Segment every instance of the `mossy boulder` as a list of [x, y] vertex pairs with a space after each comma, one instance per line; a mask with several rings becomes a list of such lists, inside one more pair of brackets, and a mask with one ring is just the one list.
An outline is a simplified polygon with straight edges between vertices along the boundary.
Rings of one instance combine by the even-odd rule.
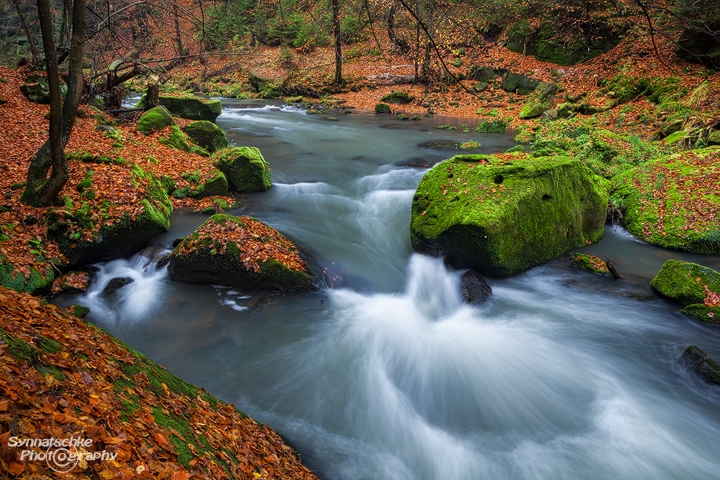
[[709, 135], [708, 134], [708, 139], [707, 141], [709, 146], [715, 146], [720, 145], [720, 130], [714, 130], [716, 131], [711, 131]]
[[541, 82], [527, 99], [519, 115], [519, 118], [524, 119], [528, 119], [540, 117], [545, 111], [551, 109], [555, 95], [557, 92], [557, 84]]
[[170, 257], [169, 272], [173, 280], [189, 283], [205, 283], [226, 285], [246, 290], [301, 291], [313, 288], [312, 278], [308, 273], [307, 266], [300, 256], [296, 247], [280, 233], [263, 223], [250, 217], [240, 217], [216, 213], [177, 246]]
[[226, 149], [215, 153], [213, 157], [215, 164], [226, 176], [232, 189], [241, 192], [255, 192], [268, 190], [272, 185], [270, 169], [269, 163], [265, 160], [260, 151], [257, 147], [244, 146]]
[[193, 142], [211, 153], [228, 147], [228, 140], [224, 131], [212, 122], [205, 120], [193, 121], [185, 127], [184, 131]]
[[680, 362], [685, 365], [688, 369], [701, 377], [707, 384], [720, 386], [720, 366], [701, 349], [694, 345], [689, 345], [684, 351], [680, 358]]
[[27, 292], [33, 295], [36, 295], [49, 293], [51, 286], [55, 278], [55, 271], [53, 267], [49, 262], [43, 261], [39, 262], [37, 266], [42, 266], [39, 271], [35, 266], [29, 268], [29, 275], [26, 276], [22, 271], [16, 270], [6, 257], [0, 254], [0, 285], [5, 288], [21, 292]]
[[136, 125], [136, 130], [146, 135], [162, 130], [169, 126], [175, 126], [172, 116], [167, 108], [163, 106], [159, 106], [151, 109], [142, 114]]
[[488, 84], [494, 81], [499, 77], [506, 73], [506, 70], [502, 69], [496, 69], [483, 66], [472, 66], [468, 68], [467, 78], [474, 80], [478, 82]]
[[159, 95], [159, 104], [166, 107], [172, 114], [182, 118], [194, 120], [205, 120], [213, 122], [222, 112], [221, 100], [208, 100], [190, 95], [186, 96], [175, 96]]
[[630, 233], [649, 243], [663, 247], [705, 254], [720, 254], [720, 219], [717, 213], [720, 209], [720, 196], [717, 189], [720, 184], [720, 147], [710, 147], [671, 155], [653, 160], [619, 174], [613, 178], [614, 191], [612, 196], [616, 204], [623, 205], [625, 226]]
[[[150, 173], [135, 165], [129, 173], [124, 167], [109, 173], [113, 175], [115, 180], [134, 184], [135, 199], [133, 204], [116, 205], [109, 199], [101, 203], [74, 205], [52, 211], [47, 218], [49, 236], [57, 241], [61, 252], [67, 257], [69, 266], [79, 266], [117, 258], [137, 252], [152, 238], [170, 228], [170, 218], [173, 208], [165, 189]], [[127, 180], [121, 177], [127, 175]]]
[[498, 118], [500, 119], [488, 119], [482, 120], [478, 126], [475, 131], [478, 133], [503, 133], [507, 130], [508, 122], [507, 120]]
[[385, 103], [380, 103], [376, 104], [374, 109], [375, 113], [385, 114], [389, 114], [391, 113], [391, 109], [389, 105]]
[[509, 277], [560, 255], [566, 251], [599, 240], [603, 235], [608, 195], [608, 182], [597, 176], [576, 160], [561, 157], [532, 159], [520, 153], [510, 161], [487, 155], [458, 155], [437, 165], [423, 177], [413, 198], [410, 232], [412, 245], [415, 251], [446, 257], [453, 265], [472, 268], [484, 275], [495, 277]]
[[649, 284], [662, 295], [685, 306], [704, 303], [708, 290], [720, 294], [720, 272], [694, 263], [677, 260], [667, 260], [656, 276]]
[[383, 96], [380, 101], [384, 103], [390, 103], [407, 104], [413, 101], [415, 97], [403, 92], [396, 91], [392, 91], [392, 92]]
[[511, 72], [507, 72], [504, 77], [502, 87], [505, 91], [525, 95], [532, 92], [540, 85], [540, 81], [524, 75]]
[[702, 304], [694, 304], [686, 306], [682, 309], [682, 313], [696, 320], [707, 324], [714, 325], [720, 324], [720, 306], [710, 306]]
[[187, 174], [183, 174], [183, 177], [191, 184], [184, 187], [171, 189], [171, 195], [176, 198], [203, 198], [213, 196], [217, 196], [226, 195], [229, 190], [229, 183], [224, 173], [218, 170], [211, 173], [204, 181], [201, 181], [199, 174], [195, 173]]
[[573, 253], [571, 256], [571, 261], [579, 267], [592, 273], [599, 275], [609, 276], [610, 272], [605, 261], [596, 256], [587, 254]]
[[48, 83], [46, 77], [43, 77], [44, 80], [39, 81], [35, 83], [27, 83], [20, 85], [20, 91], [30, 102], [42, 104], [50, 104], [50, 95]]

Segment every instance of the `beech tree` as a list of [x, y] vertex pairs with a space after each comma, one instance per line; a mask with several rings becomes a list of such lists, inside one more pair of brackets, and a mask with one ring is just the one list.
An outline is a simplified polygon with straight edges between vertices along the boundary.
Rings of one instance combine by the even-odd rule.
[[26, 187], [20, 199], [25, 203], [37, 206], [44, 206], [56, 204], [59, 193], [69, 178], [67, 160], [64, 149], [67, 144], [74, 124], [83, 90], [83, 76], [82, 72], [83, 50], [85, 41], [87, 0], [65, 0], [65, 5], [73, 7], [64, 13], [71, 17], [69, 22], [70, 30], [69, 63], [67, 81], [67, 92], [63, 101], [60, 86], [60, 75], [58, 61], [58, 50], [55, 43], [51, 6], [49, 0], [37, 0], [38, 14], [42, 37], [50, 96], [49, 137], [30, 161]]

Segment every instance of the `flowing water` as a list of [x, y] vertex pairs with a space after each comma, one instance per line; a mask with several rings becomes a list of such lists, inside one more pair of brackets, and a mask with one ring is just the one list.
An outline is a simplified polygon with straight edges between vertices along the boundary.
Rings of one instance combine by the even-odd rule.
[[[582, 250], [610, 257], [626, 279], [615, 281], [572, 269], [566, 256], [508, 280], [491, 280], [493, 298], [480, 309], [463, 304], [458, 293], [460, 271], [448, 270], [440, 260], [411, 254], [408, 231], [412, 194], [426, 169], [407, 165], [428, 165], [454, 154], [455, 143], [479, 136], [483, 152], [501, 151], [513, 145], [510, 137], [436, 130], [437, 124], [463, 121], [433, 118], [411, 123], [357, 112], [330, 121], [292, 108], [229, 102], [218, 122], [237, 145], [258, 145], [272, 165], [274, 186], [266, 193], [244, 196], [240, 213], [251, 214], [278, 229], [299, 244], [326, 273], [321, 290], [301, 295], [248, 294], [225, 287], [188, 285], [168, 281], [166, 270], [142, 255], [103, 264], [89, 293], [61, 298], [64, 303], [80, 302], [92, 308], [89, 318], [188, 381], [200, 385], [281, 433], [323, 479], [720, 479], [720, 389], [705, 386], [676, 363], [686, 345], [696, 344], [720, 360], [720, 332], [688, 320], [673, 305], [654, 296], [647, 284], [667, 258], [685, 258], [720, 269], [720, 258], [685, 255], [653, 248], [610, 226], [602, 242]], [[176, 214], [172, 231], [154, 240], [153, 255], [204, 221], [203, 215]], [[136, 280], [109, 297], [99, 294], [109, 279], [120, 276]]]

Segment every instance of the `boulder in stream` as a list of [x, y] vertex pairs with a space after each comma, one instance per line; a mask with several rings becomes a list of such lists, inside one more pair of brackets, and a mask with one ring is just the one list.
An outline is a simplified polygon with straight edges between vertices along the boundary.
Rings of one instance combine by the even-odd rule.
[[492, 289], [485, 280], [474, 270], [469, 270], [460, 277], [460, 287], [464, 300], [468, 303], [476, 305], [482, 304], [488, 300], [492, 293]]
[[286, 238], [276, 230], [251, 217], [216, 214], [211, 217], [177, 246], [170, 257], [169, 271], [171, 279], [188, 283], [205, 283], [225, 285], [247, 290], [301, 291], [313, 288], [313, 283], [305, 262], [300, 256], [297, 248]]
[[608, 182], [594, 174], [577, 160], [566, 158], [532, 158], [522, 154], [499, 158], [491, 155], [458, 155], [437, 165], [423, 177], [414, 195], [410, 231], [412, 245], [415, 251], [446, 257], [453, 266], [473, 268], [484, 275], [495, 277], [509, 277], [560, 255], [566, 251], [598, 240], [603, 236], [608, 196]]
[[684, 351], [680, 358], [680, 362], [688, 369], [701, 377], [703, 381], [711, 385], [720, 386], [720, 366], [701, 349], [694, 345], [689, 345]]
[[650, 284], [659, 293], [663, 296], [680, 304], [684, 307], [682, 312], [695, 319], [710, 324], [720, 324], [720, 272], [694, 263], [677, 260], [667, 260]]
[[[158, 98], [160, 105], [164, 107], [173, 115], [183, 118], [194, 120], [205, 120], [213, 122], [222, 112], [221, 100], [211, 100], [193, 96], [194, 95], [184, 95], [180, 96], [174, 95], [160, 95]], [[145, 108], [145, 95], [143, 95], [136, 105], [137, 108]]]
[[214, 154], [213, 158], [218, 169], [224, 173], [231, 187], [238, 192], [256, 192], [268, 190], [272, 185], [270, 169], [268, 162], [266, 161], [257, 147], [244, 146], [242, 147], [235, 147], [219, 151]]
[[211, 153], [228, 147], [228, 140], [224, 131], [212, 122], [205, 120], [200, 120], [189, 123], [183, 130], [193, 142]]
[[134, 279], [127, 277], [115, 277], [110, 280], [105, 287], [101, 293], [101, 296], [105, 297], [114, 295], [120, 289], [129, 284], [134, 282]]

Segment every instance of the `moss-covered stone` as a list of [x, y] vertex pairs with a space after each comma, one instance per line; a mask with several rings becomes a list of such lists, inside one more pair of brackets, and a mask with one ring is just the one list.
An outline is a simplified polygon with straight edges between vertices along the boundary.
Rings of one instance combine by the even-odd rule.
[[483, 120], [478, 126], [475, 131], [478, 133], [504, 133], [506, 130], [508, 125], [508, 121], [504, 119], [490, 119], [486, 120]]
[[573, 253], [571, 256], [571, 261], [576, 265], [583, 269], [595, 274], [609, 276], [610, 272], [605, 261], [596, 256], [587, 254]]
[[83, 318], [88, 314], [90, 313], [90, 309], [87, 307], [78, 304], [74, 304], [69, 307], [71, 310], [73, 315], [79, 318]]
[[624, 220], [627, 230], [638, 238], [658, 246], [697, 253], [720, 254], [720, 225], [717, 214], [712, 213], [720, 210], [720, 195], [717, 188], [720, 183], [720, 147], [711, 147], [705, 149], [683, 152], [653, 160], [619, 174], [612, 180], [615, 188], [613, 197], [617, 203], [624, 206]]
[[714, 130], [716, 131], [711, 131], [709, 135], [708, 134], [708, 139], [707, 141], [709, 146], [713, 146], [720, 145], [720, 130]]
[[236, 147], [216, 152], [213, 157], [215, 164], [226, 176], [232, 188], [239, 192], [267, 191], [272, 185], [269, 163], [263, 157], [259, 149], [255, 147], [243, 146], [245, 147]]
[[701, 377], [707, 384], [720, 386], [720, 366], [701, 349], [693, 345], [689, 345], [685, 350], [679, 360], [689, 369]]
[[48, 294], [55, 278], [55, 271], [51, 263], [44, 258], [37, 264], [45, 266], [39, 272], [35, 266], [29, 268], [29, 274], [27, 277], [22, 271], [16, 270], [12, 264], [0, 253], [0, 286], [20, 292], [27, 292], [33, 295]]
[[509, 161], [486, 155], [457, 155], [431, 169], [421, 181], [414, 196], [410, 231], [412, 244], [415, 251], [445, 256], [454, 265], [473, 268], [487, 276], [508, 277], [540, 264], [570, 249], [584, 246], [586, 242], [599, 240], [603, 234], [608, 194], [608, 184], [577, 161], [567, 158], [530, 159], [521, 155]]
[[187, 135], [193, 142], [211, 153], [228, 147], [228, 140], [225, 132], [212, 122], [205, 120], [201, 120], [192, 122], [183, 129]]
[[524, 75], [511, 72], [507, 72], [503, 80], [502, 88], [506, 91], [525, 95], [531, 93], [538, 87], [541, 82], [540, 81]]
[[176, 247], [170, 258], [169, 272], [172, 279], [189, 283], [206, 283], [228, 285], [247, 290], [265, 290], [298, 291], [312, 288], [312, 277], [308, 275], [305, 263], [300, 258], [296, 247], [276, 230], [250, 217], [239, 217], [223, 214], [215, 214]]
[[136, 126], [136, 130], [146, 135], [149, 135], [157, 131], [160, 131], [169, 126], [175, 125], [171, 115], [167, 108], [163, 106], [159, 106], [146, 111], [140, 118]]
[[536, 118], [542, 115], [547, 110], [551, 108], [555, 95], [557, 92], [557, 84], [541, 82], [527, 99], [519, 115], [519, 118], [526, 119]]
[[201, 183], [199, 175], [183, 175], [192, 185], [172, 190], [172, 195], [177, 198], [202, 198], [211, 196], [226, 195], [229, 189], [229, 184], [225, 175], [220, 171], [215, 171], [203, 182]]
[[61, 252], [67, 257], [69, 266], [83, 265], [120, 257], [137, 251], [153, 237], [170, 228], [170, 218], [173, 208], [167, 193], [160, 182], [154, 179], [150, 174], [135, 164], [129, 175], [141, 194], [138, 201], [139, 213], [133, 214], [126, 212], [123, 216], [114, 218], [104, 218], [102, 212], [85, 204], [69, 207], [51, 212], [47, 218], [49, 236], [57, 241]]
[[221, 100], [208, 100], [191, 95], [179, 96], [159, 95], [159, 105], [167, 108], [170, 113], [179, 117], [194, 120], [207, 120], [213, 122], [222, 112]]
[[374, 108], [375, 113], [385, 114], [389, 114], [391, 113], [391, 109], [389, 105], [385, 103], [379, 103], [375, 105], [375, 110]]
[[380, 100], [383, 103], [391, 103], [406, 104], [411, 102], [416, 98], [404, 92], [392, 91], [392, 92], [383, 96]]
[[182, 131], [176, 124], [170, 125], [168, 136], [159, 137], [159, 142], [172, 147], [179, 150], [187, 152], [191, 152], [191, 147], [185, 135]]
[[694, 304], [686, 306], [682, 310], [683, 313], [699, 321], [713, 325], [720, 325], [720, 306], [709, 306], [702, 304]]
[[20, 91], [30, 102], [44, 104], [50, 104], [50, 94], [48, 82], [46, 76], [39, 77], [38, 75], [37, 81], [20, 85]]
[[720, 293], [720, 272], [694, 263], [677, 260], [667, 260], [650, 284], [660, 294], [685, 306], [704, 303], [708, 289], [713, 292]]

